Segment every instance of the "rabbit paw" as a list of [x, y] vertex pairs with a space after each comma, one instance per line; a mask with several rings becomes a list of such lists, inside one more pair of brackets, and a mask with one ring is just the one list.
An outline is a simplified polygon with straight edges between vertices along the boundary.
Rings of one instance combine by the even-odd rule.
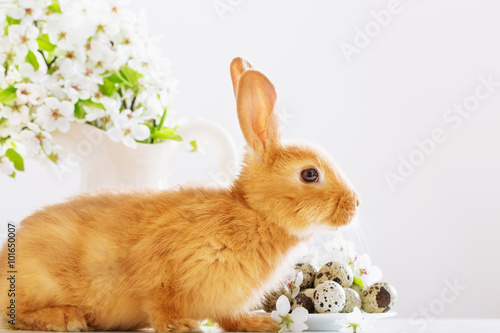
[[278, 332], [280, 329], [280, 327], [272, 318], [260, 315], [249, 315], [242, 318], [236, 319], [227, 319], [218, 321], [219, 326], [228, 332]]
[[46, 308], [33, 311], [29, 311], [20, 313], [15, 327], [20, 329], [29, 330], [49, 331], [68, 332], [73, 332], [88, 331], [87, 325], [84, 312], [80, 308], [72, 306], [63, 306], [59, 307]]
[[154, 323], [154, 328], [158, 333], [173, 332], [178, 332], [182, 333], [191, 332], [202, 332], [197, 321], [190, 319], [176, 319], [174, 320], [169, 320], [161, 321], [159, 320]]

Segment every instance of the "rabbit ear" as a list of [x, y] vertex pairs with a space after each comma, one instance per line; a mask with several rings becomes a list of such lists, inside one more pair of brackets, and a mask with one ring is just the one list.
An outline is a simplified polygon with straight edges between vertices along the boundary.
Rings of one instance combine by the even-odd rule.
[[268, 151], [270, 147], [279, 145], [280, 136], [276, 111], [274, 110], [277, 96], [274, 86], [265, 75], [255, 70], [249, 69], [242, 74], [239, 81], [236, 100], [237, 104], [237, 110], [240, 126], [245, 139], [250, 147], [261, 153]]
[[234, 94], [236, 98], [237, 93], [238, 83], [241, 76], [246, 70], [253, 68], [251, 64], [245, 59], [243, 58], [238, 57], [233, 59], [230, 66], [231, 78], [232, 79]]

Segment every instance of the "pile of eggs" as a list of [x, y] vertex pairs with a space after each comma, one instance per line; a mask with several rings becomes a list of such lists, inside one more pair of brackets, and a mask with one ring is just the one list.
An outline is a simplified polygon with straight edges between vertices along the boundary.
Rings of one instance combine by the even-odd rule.
[[[303, 276], [303, 281], [300, 287], [301, 291], [292, 300], [289, 294], [288, 296], [291, 302], [291, 308], [292, 310], [298, 307], [304, 307], [310, 313], [350, 313], [357, 307], [368, 313], [380, 313], [389, 311], [394, 305], [397, 297], [396, 291], [393, 286], [384, 282], [380, 282], [367, 286], [363, 289], [357, 285], [353, 284], [354, 276], [351, 268], [338, 262], [328, 262], [317, 272], [312, 265], [305, 263], [299, 263], [295, 265], [295, 269], [296, 273], [302, 272]], [[283, 294], [287, 295], [286, 290], [281, 290], [269, 295], [263, 303], [263, 307], [266, 312], [270, 312], [276, 309], [276, 300]]]

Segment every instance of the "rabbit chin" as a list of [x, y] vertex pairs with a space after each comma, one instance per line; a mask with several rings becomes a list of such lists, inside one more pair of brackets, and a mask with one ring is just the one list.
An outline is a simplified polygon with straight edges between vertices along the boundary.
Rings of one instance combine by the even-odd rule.
[[337, 207], [334, 212], [331, 220], [327, 224], [327, 225], [338, 229], [339, 228], [347, 225], [351, 223], [355, 217], [357, 213], [357, 198], [348, 196], [350, 197], [342, 197]]

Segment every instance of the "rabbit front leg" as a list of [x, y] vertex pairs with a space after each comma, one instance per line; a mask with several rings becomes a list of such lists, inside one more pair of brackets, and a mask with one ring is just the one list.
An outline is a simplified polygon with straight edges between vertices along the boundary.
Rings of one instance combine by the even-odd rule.
[[151, 323], [156, 332], [160, 333], [171, 332], [200, 332], [199, 322], [189, 318], [186, 318], [186, 302], [184, 302], [175, 294], [171, 288], [163, 288], [156, 288], [150, 296], [147, 306], [149, 314], [151, 317]]
[[18, 319], [16, 324], [14, 327], [18, 329], [38, 331], [78, 332], [90, 330], [87, 326], [86, 317], [84, 311], [77, 307], [73, 306], [56, 306], [29, 311], [21, 311], [18, 315]]
[[216, 321], [222, 329], [228, 332], [278, 332], [280, 329], [280, 327], [272, 318], [261, 315], [256, 314], [252, 315], [245, 315], [241, 317], [233, 318], [225, 318], [217, 320]]

